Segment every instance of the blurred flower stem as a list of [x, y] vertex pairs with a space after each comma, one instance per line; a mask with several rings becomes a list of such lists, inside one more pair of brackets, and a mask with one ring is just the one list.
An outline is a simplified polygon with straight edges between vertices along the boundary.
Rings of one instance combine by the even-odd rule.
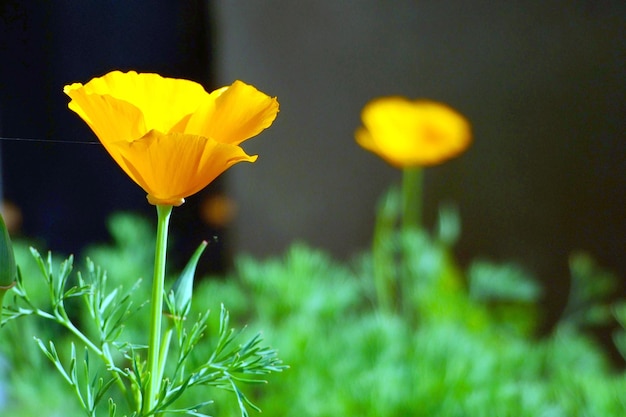
[[423, 169], [420, 167], [405, 167], [402, 171], [402, 226], [403, 232], [407, 232], [411, 230], [415, 231], [421, 228], [422, 214], [422, 195]]
[[394, 257], [394, 232], [399, 213], [399, 190], [394, 187], [384, 194], [379, 203], [377, 209], [372, 248], [373, 256], [373, 265], [376, 296], [379, 308], [385, 313], [389, 313], [393, 311], [395, 307], [397, 294], [397, 286], [396, 271]]
[[400, 299], [400, 307], [403, 315], [409, 322], [413, 322], [415, 318], [414, 314], [416, 309], [413, 303], [414, 298], [411, 292], [415, 287], [413, 280], [417, 279], [409, 268], [411, 264], [411, 257], [417, 255], [408, 250], [406, 239], [413, 234], [420, 231], [422, 227], [423, 183], [423, 167], [404, 167], [402, 170], [402, 202], [401, 235], [401, 265], [399, 273]]
[[145, 395], [143, 399], [143, 407], [144, 413], [150, 412], [156, 404], [157, 400], [157, 396], [160, 391], [160, 381], [162, 364], [160, 364], [160, 350], [164, 284], [169, 221], [172, 210], [172, 206], [168, 205], [157, 205], [157, 233], [155, 249], [155, 253], [154, 276], [152, 285], [150, 330], [148, 348], [148, 370], [149, 378]]
[[[411, 282], [411, 272], [408, 268], [409, 263], [409, 257], [414, 255], [403, 250], [404, 240], [409, 235], [418, 231], [422, 228], [422, 195], [423, 167], [407, 167], [402, 170], [403, 175], [401, 190], [395, 187], [389, 190], [380, 201], [378, 206], [373, 241], [373, 262], [376, 296], [380, 310], [385, 312], [400, 311], [410, 318], [412, 307], [410, 289], [414, 287]], [[396, 241], [394, 237], [398, 231], [399, 224], [400, 240]], [[400, 248], [396, 246], [399, 242]]]

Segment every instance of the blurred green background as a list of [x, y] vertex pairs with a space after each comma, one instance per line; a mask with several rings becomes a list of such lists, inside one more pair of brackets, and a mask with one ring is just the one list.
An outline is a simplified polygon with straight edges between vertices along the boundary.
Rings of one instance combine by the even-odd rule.
[[[476, 260], [466, 269], [459, 268], [451, 254], [454, 237], [452, 222], [433, 235], [418, 233], [393, 236], [390, 254], [411, 254], [398, 268], [409, 273], [410, 283], [401, 296], [407, 309], [385, 311], [378, 306], [371, 253], [364, 253], [348, 262], [337, 262], [325, 252], [300, 243], [292, 245], [283, 255], [262, 260], [240, 255], [226, 278], [204, 277], [195, 284], [193, 310], [201, 314], [210, 308], [212, 315], [201, 352], [209, 352], [216, 340], [220, 303], [230, 310], [233, 327], [241, 328], [245, 323], [247, 337], [261, 331], [264, 342], [278, 349], [280, 357], [290, 368], [267, 378], [269, 384], [243, 386], [243, 391], [266, 415], [337, 416], [508, 416], [619, 417], [626, 413], [626, 374], [616, 366], [589, 332], [596, 326], [617, 319], [620, 323], [613, 337], [622, 357], [626, 357], [626, 299], [615, 305], [607, 300], [615, 289], [616, 277], [582, 252], [571, 259], [572, 289], [564, 315], [547, 335], [537, 335], [545, 310], [537, 303], [543, 288], [520, 266]], [[0, 379], [0, 411], [4, 417], [36, 417], [82, 415], [69, 389], [32, 342], [32, 337], [53, 338], [61, 354], [65, 356], [72, 338], [58, 328], [36, 320], [20, 319], [3, 326], [0, 347], [3, 363]], [[96, 264], [108, 266], [108, 285], [129, 287], [151, 267], [151, 241], [155, 235], [149, 223], [135, 215], [117, 214], [108, 221], [115, 244], [93, 245], [86, 252]], [[228, 392], [206, 388], [189, 392], [183, 399], [196, 403], [213, 399], [215, 403], [200, 411], [217, 416], [240, 416], [234, 396]], [[44, 300], [46, 291], [24, 243], [17, 241], [16, 256], [33, 300]], [[146, 339], [146, 309], [125, 324], [123, 341]], [[77, 321], [87, 324], [85, 307], [76, 302], [71, 311]], [[136, 300], [149, 299], [149, 285], [144, 282], [134, 293]]]

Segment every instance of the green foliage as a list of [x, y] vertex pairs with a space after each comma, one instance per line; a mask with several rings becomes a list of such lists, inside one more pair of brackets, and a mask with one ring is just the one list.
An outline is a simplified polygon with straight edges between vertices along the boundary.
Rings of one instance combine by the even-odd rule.
[[606, 323], [612, 319], [611, 304], [610, 299], [617, 286], [617, 278], [610, 272], [598, 266], [588, 253], [576, 252], [570, 257], [570, 267], [572, 279], [568, 303], [563, 313], [562, 325], [566, 326], [581, 327], [592, 326]]
[[468, 272], [469, 286], [469, 293], [470, 297], [476, 300], [485, 302], [494, 301], [504, 301], [528, 303], [532, 303], [536, 302], [541, 294], [541, 289], [537, 283], [527, 274], [518, 267], [512, 264], [504, 265], [497, 265], [483, 261], [476, 261], [471, 264]]
[[[147, 278], [152, 276], [154, 259], [155, 232], [153, 226], [145, 218], [127, 213], [118, 213], [111, 216], [108, 222], [108, 228], [112, 237], [112, 244], [100, 244], [89, 247], [84, 254], [97, 265], [106, 265], [107, 273], [114, 286], [135, 281], [139, 278]], [[144, 293], [145, 299], [149, 299], [149, 286], [142, 286]]]
[[615, 343], [619, 351], [624, 359], [626, 359], [626, 300], [616, 304], [613, 308], [613, 313], [619, 324], [621, 328], [614, 333], [614, 337]]
[[[204, 416], [214, 387], [234, 393], [239, 416], [246, 417], [250, 408], [258, 410], [243, 392], [241, 384], [260, 383], [260, 376], [279, 371], [284, 367], [273, 349], [262, 346], [262, 338], [258, 334], [247, 339], [230, 327], [229, 313], [222, 306], [214, 338], [205, 337], [211, 316], [207, 310], [195, 320], [188, 314], [190, 299], [176, 313], [169, 322], [161, 357], [172, 359], [161, 361], [163, 368], [158, 370], [163, 382], [153, 409], [143, 409], [142, 402], [148, 376], [146, 361], [146, 346], [140, 342], [147, 340], [144, 320], [138, 317], [146, 300], [140, 281], [127, 275], [136, 272], [134, 268], [117, 268], [118, 278], [110, 281], [107, 273], [87, 258], [83, 271], [74, 274], [73, 256], [58, 263], [50, 254], [43, 258], [36, 250], [30, 249], [35, 266], [25, 263], [24, 273], [18, 273], [16, 285], [11, 291], [12, 301], [4, 308], [2, 318], [3, 329], [15, 334], [29, 334], [31, 339], [0, 337], [0, 347], [7, 362], [5, 375], [0, 376], [0, 390], [7, 393], [7, 404], [0, 404], [2, 416], [28, 416], [30, 403], [36, 398], [38, 416], [58, 416], [56, 408], [43, 407], [41, 400], [50, 392], [63, 397], [69, 404], [72, 395], [82, 411], [73, 413], [74, 407], [64, 406], [62, 415], [97, 415], [140, 417], [152, 415], [181, 415]], [[118, 238], [119, 247], [102, 247], [95, 250], [104, 258], [131, 260], [127, 252], [137, 253], [136, 248], [128, 239], [143, 238], [140, 233], [128, 233]], [[118, 217], [113, 223], [136, 228], [140, 231], [142, 224], [138, 219]], [[30, 366], [30, 357], [36, 357], [28, 346], [37, 346], [49, 362], [36, 361], [37, 366]], [[183, 275], [183, 281], [188, 282], [199, 256], [198, 252]], [[58, 376], [46, 378], [44, 387], [40, 387], [42, 373], [47, 376], [56, 369]], [[198, 390], [202, 392], [200, 401], [193, 397]], [[33, 283], [38, 274], [40, 278], [39, 285]], [[26, 346], [25, 352], [21, 351], [21, 343]], [[37, 288], [31, 297], [30, 288]]]
[[301, 245], [294, 245], [284, 258], [260, 262], [244, 257], [237, 262], [237, 280], [228, 281], [248, 298], [250, 309], [240, 313], [257, 319], [252, 326], [262, 328], [273, 344], [281, 347], [281, 356], [291, 368], [266, 388], [257, 400], [260, 407], [270, 415], [331, 416], [343, 415], [380, 416], [622, 416], [626, 410], [626, 376], [610, 368], [604, 352], [587, 336], [577, 331], [560, 330], [544, 338], [531, 335], [537, 319], [535, 302], [540, 293], [534, 280], [513, 265], [495, 265], [481, 262], [472, 266], [474, 297], [462, 284], [460, 273], [442, 248], [422, 234], [406, 239], [415, 258], [410, 269], [425, 281], [414, 287], [422, 293], [414, 297], [429, 307], [418, 307], [417, 323], [413, 323], [401, 315], [382, 313], [371, 305], [372, 289], [362, 279], [371, 277], [371, 263], [364, 259], [349, 268], [335, 262], [323, 253]]
[[489, 319], [492, 324], [497, 323], [501, 326], [528, 335], [533, 333], [537, 324], [537, 304], [542, 293], [541, 287], [532, 277], [519, 267], [513, 264], [495, 264], [482, 260], [472, 262], [467, 272], [468, 286], [468, 294], [471, 299], [489, 308]]
[[[350, 262], [337, 262], [324, 252], [299, 243], [292, 246], [284, 256], [263, 260], [239, 255], [232, 276], [202, 279], [194, 282], [194, 300], [186, 320], [170, 319], [171, 354], [178, 358], [164, 369], [167, 381], [160, 403], [194, 416], [193, 405], [202, 405], [201, 414], [228, 417], [257, 414], [248, 401], [270, 416], [333, 417], [337, 416], [382, 417], [528, 416], [605, 417], [626, 415], [626, 374], [611, 366], [603, 349], [585, 332], [594, 317], [611, 318], [593, 311], [609, 311], [623, 327], [615, 335], [616, 343], [626, 357], [626, 302], [611, 305], [609, 297], [614, 279], [587, 256], [573, 255], [572, 280], [582, 280], [574, 285], [568, 309], [552, 333], [542, 336], [536, 334], [541, 314], [541, 289], [534, 278], [517, 265], [476, 260], [465, 270], [455, 263], [451, 246], [458, 234], [458, 221], [448, 216], [446, 232], [434, 238], [423, 232], [389, 234], [383, 259], [393, 260], [392, 277], [404, 280], [392, 297], [393, 309], [382, 310], [377, 297], [375, 258], [370, 251]], [[54, 316], [54, 305], [82, 306], [76, 311], [82, 323], [94, 315], [102, 318], [87, 330], [95, 343], [110, 343], [112, 359], [126, 358], [120, 374], [124, 380], [126, 366], [141, 374], [143, 346], [126, 343], [144, 333], [143, 308], [132, 314], [122, 333], [111, 331], [122, 313], [141, 306], [116, 308], [129, 292], [148, 295], [142, 284], [136, 284], [132, 274], [149, 267], [130, 262], [132, 252], [141, 260], [140, 233], [127, 230], [123, 241], [88, 252], [100, 265], [117, 264], [116, 276], [107, 273], [106, 283], [99, 268], [84, 266], [85, 275], [58, 291], [58, 284], [47, 285], [64, 300], [47, 302]], [[7, 338], [0, 343], [8, 363], [5, 377], [11, 381], [10, 400], [2, 411], [2, 416], [42, 416], [27, 399], [35, 397], [50, 400], [49, 416], [59, 415], [60, 397], [66, 395], [74, 377], [80, 381], [89, 379], [90, 390], [81, 393], [84, 402], [95, 400], [110, 380], [106, 368], [96, 365], [92, 348], [87, 359], [76, 335], [67, 335], [52, 347], [47, 341], [60, 330], [28, 321], [12, 319], [1, 332], [19, 335], [23, 322], [28, 335], [37, 330], [52, 365], [47, 367], [32, 338], [20, 340], [25, 349], [8, 351]], [[280, 348], [280, 357], [290, 366], [278, 378], [269, 373], [284, 369], [273, 350], [261, 347], [259, 335], [246, 329], [240, 332], [231, 330], [229, 322], [247, 323], [247, 328], [263, 330], [263, 339]], [[61, 366], [70, 381], [55, 384], [54, 366]], [[95, 282], [106, 288], [99, 297], [83, 289]], [[21, 275], [30, 276], [42, 266], [28, 264]], [[122, 395], [113, 395], [119, 416], [125, 400]], [[51, 258], [51, 268], [59, 278], [62, 264]], [[123, 227], [141, 229], [141, 222], [135, 218]], [[78, 406], [60, 415], [81, 415]], [[105, 415], [110, 404], [101, 399]], [[117, 390], [117, 382], [112, 382], [108, 392]], [[180, 387], [191, 387], [178, 397]], [[220, 312], [215, 318], [208, 310]], [[44, 271], [49, 263], [43, 258]]]
[[[581, 327], [568, 325], [566, 316], [552, 334], [540, 337], [534, 333], [539, 325], [541, 288], [533, 277], [516, 265], [491, 263], [483, 260], [473, 262], [465, 272], [455, 264], [450, 244], [456, 240], [460, 226], [449, 208], [440, 224], [441, 232], [435, 240], [423, 232], [397, 234], [383, 228], [394, 221], [382, 221], [381, 239], [374, 242], [374, 254], [368, 253], [349, 265], [336, 262], [321, 251], [296, 243], [284, 257], [260, 261], [247, 257], [238, 257], [234, 277], [219, 283], [209, 281], [201, 284], [202, 300], [209, 305], [222, 301], [239, 305], [235, 310], [239, 316], [252, 321], [251, 327], [262, 328], [272, 344], [281, 347], [281, 356], [291, 368], [266, 388], [255, 400], [268, 415], [331, 416], [601, 416], [623, 416], [626, 412], [626, 374], [612, 369], [605, 353]], [[578, 286], [573, 296], [575, 306], [593, 306], [607, 294], [608, 285], [597, 283], [590, 286]], [[395, 279], [391, 311], [381, 306], [375, 275], [381, 271]], [[586, 276], [598, 278], [598, 269], [591, 268]], [[624, 310], [618, 311], [625, 324]], [[375, 267], [380, 260], [389, 264]], [[615, 338], [624, 340], [624, 332]]]

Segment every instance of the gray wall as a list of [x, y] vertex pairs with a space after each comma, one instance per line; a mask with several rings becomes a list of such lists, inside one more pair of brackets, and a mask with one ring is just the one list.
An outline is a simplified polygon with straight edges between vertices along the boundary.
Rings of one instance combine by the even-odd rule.
[[279, 98], [282, 110], [272, 129], [243, 145], [248, 151], [261, 155], [255, 164], [237, 165], [226, 177], [241, 209], [233, 236], [236, 249], [260, 255], [277, 254], [297, 238], [326, 249], [343, 258], [368, 247], [376, 201], [386, 188], [400, 178], [399, 172], [357, 146], [353, 138], [362, 105], [374, 96], [396, 94], [434, 99], [448, 103], [472, 120], [476, 142], [466, 154], [448, 164], [426, 171], [426, 216], [431, 225], [439, 200], [458, 202], [465, 230], [457, 252], [464, 261], [476, 256], [519, 261], [548, 282], [567, 279], [567, 256], [572, 249], [589, 249], [607, 266], [624, 271], [625, 202], [624, 93], [624, 42], [625, 2], [621, 1], [377, 1], [293, 1], [283, 0], [243, 1], [221, 0], [214, 5], [218, 82], [226, 84], [240, 78]]

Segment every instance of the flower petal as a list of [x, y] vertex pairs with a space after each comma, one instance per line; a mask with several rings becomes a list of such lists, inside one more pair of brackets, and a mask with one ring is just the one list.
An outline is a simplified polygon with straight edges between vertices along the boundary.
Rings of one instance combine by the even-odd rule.
[[222, 88], [211, 93], [208, 97], [191, 117], [184, 133], [198, 134], [206, 137], [210, 137], [220, 142], [238, 145], [245, 140], [256, 135], [266, 128], [270, 126], [276, 117], [279, 109], [279, 105], [276, 99], [268, 96], [255, 88], [240, 81], [235, 81], [231, 86]]
[[80, 84], [77, 83], [64, 87], [64, 92], [73, 99], [67, 106], [79, 115], [90, 127], [105, 147], [112, 142], [137, 139], [146, 133], [144, 120], [142, 111], [131, 103], [117, 99], [109, 95], [98, 95], [92, 94]]
[[[131, 104], [140, 109], [144, 117], [145, 129], [144, 133], [152, 129], [167, 132], [183, 118], [194, 112], [197, 108], [209, 95], [200, 84], [188, 80], [163, 77], [157, 74], [149, 73], [144, 73], [112, 71], [102, 77], [94, 78], [82, 87], [86, 95], [108, 95]], [[72, 84], [69, 89], [77, 89], [76, 84]]]
[[380, 154], [381, 152], [373, 138], [369, 130], [363, 127], [361, 127], [356, 130], [355, 134], [355, 138], [358, 144], [365, 149], [375, 153]]
[[153, 130], [135, 142], [120, 142], [115, 145], [119, 159], [115, 159], [129, 176], [148, 193], [149, 202], [156, 204], [181, 205], [185, 198], [196, 193], [205, 187], [229, 167], [239, 162], [254, 162], [258, 157], [247, 155], [240, 146], [221, 143], [202, 136], [179, 133], [166, 134]]

